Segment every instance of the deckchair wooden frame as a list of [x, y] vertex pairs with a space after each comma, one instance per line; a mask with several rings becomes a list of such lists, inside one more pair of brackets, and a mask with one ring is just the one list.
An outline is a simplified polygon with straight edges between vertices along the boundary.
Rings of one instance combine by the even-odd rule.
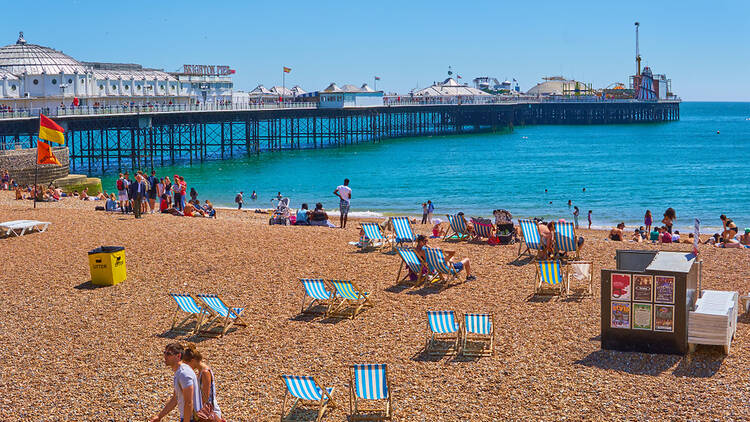
[[563, 273], [566, 274], [565, 281], [566, 279], [566, 295], [570, 295], [571, 290], [572, 276], [572, 264], [588, 264], [590, 267], [589, 277], [586, 283], [587, 283], [588, 287], [587, 291], [586, 296], [593, 296], [593, 261], [587, 260], [578, 260], [574, 261], [568, 261], [566, 264], [567, 270]]
[[[544, 250], [541, 241], [541, 236], [538, 231], [538, 227], [533, 220], [519, 219], [519, 225], [521, 232], [519, 243], [519, 249], [517, 259], [523, 256], [529, 256], [532, 260], [532, 261], [536, 260], [537, 256], [539, 252]], [[531, 222], [534, 226], [540, 239], [540, 245], [543, 249], [531, 248], [526, 242], [526, 238], [523, 231], [523, 224], [521, 224], [521, 221], [527, 221]], [[536, 251], [536, 255], [531, 252], [532, 250]], [[524, 245], [527, 247], [522, 251]]]
[[[312, 279], [314, 278], [300, 278], [300, 284], [302, 284], [303, 294], [301, 310], [301, 314], [312, 314], [314, 315], [327, 314], [332, 302], [334, 301], [335, 295], [334, 296], [335, 289], [331, 289], [330, 286], [326, 285], [326, 281], [321, 278]], [[303, 280], [321, 280], [326, 288], [330, 296], [328, 300], [317, 299], [312, 297], [308, 295], [306, 288], [304, 286]], [[313, 311], [312, 309], [319, 305], [325, 306], [326, 309], [323, 311]], [[305, 302], [308, 297], [312, 299], [309, 304], [305, 307]]]
[[[332, 301], [326, 316], [331, 317], [354, 319], [364, 308], [374, 307], [374, 305], [369, 297], [371, 293], [363, 292], [352, 280], [329, 280], [329, 283], [334, 286], [334, 300]], [[357, 294], [358, 298], [357, 300], [349, 299], [339, 295], [338, 288], [335, 287], [334, 281], [341, 282], [345, 282], [349, 283]], [[336, 299], [337, 297], [341, 300], [336, 303]]]
[[[567, 254], [572, 252], [574, 255], [573, 260], [580, 260], [580, 249], [578, 245], [578, 238], [575, 227], [571, 222], [572, 227], [572, 234], [573, 238], [572, 240], [575, 247], [575, 251], [570, 251], [562, 252]], [[563, 257], [558, 245], [557, 238], [557, 234], [554, 235], [553, 238], [555, 242], [555, 250], [554, 257], [557, 259], [571, 259], [567, 257]], [[555, 222], [555, 233], [559, 233], [557, 228], [558, 222]]]
[[[287, 397], [291, 395], [283, 377], [281, 377], [283, 383], [285, 392], [282, 404], [281, 422], [294, 422], [303, 421], [306, 419], [296, 419], [291, 417], [295, 410], [299, 408], [314, 407], [318, 407], [318, 415], [315, 422], [320, 422], [330, 406], [332, 410], [338, 407], [324, 385], [320, 383], [315, 377], [312, 377], [314, 383], [322, 390], [321, 399], [318, 401], [306, 400], [295, 397], [291, 407], [287, 412], [286, 410]], [[333, 388], [330, 393], [333, 393]]]
[[[450, 356], [458, 353], [462, 331], [462, 316], [453, 310], [455, 320], [458, 325], [458, 329], [453, 333], [436, 333], [431, 329], [429, 319], [429, 314], [426, 312], [428, 316], [426, 321], [427, 327], [427, 337], [425, 345], [425, 351], [429, 356], [442, 355]], [[441, 342], [453, 343], [451, 347], [440, 347], [437, 345]]]
[[[463, 215], [457, 214], [453, 215], [445, 214], [449, 224], [449, 229], [443, 238], [444, 242], [447, 239], [452, 236], [456, 236], [460, 240], [466, 240], [470, 239], [472, 235], [468, 230], [468, 225], [467, 221]], [[459, 233], [453, 226], [452, 222], [452, 218], [459, 218], [463, 219], [464, 223], [464, 227], [466, 227], [466, 231], [463, 233]]]
[[[462, 326], [462, 345], [460, 353], [464, 356], [474, 357], [491, 356], [494, 354], [494, 330], [495, 326], [494, 321], [494, 313], [490, 312], [491, 313], [468, 313], [464, 315]], [[488, 334], [469, 333], [465, 321], [465, 315], [477, 314], [488, 315], [490, 322], [490, 333]], [[480, 343], [480, 347], [476, 348], [467, 346], [469, 342]]]
[[[221, 332], [217, 333], [213, 331], [207, 330], [200, 331], [208, 335], [212, 335], [219, 334], [219, 337], [223, 337], [234, 325], [239, 326], [246, 327], [247, 325], [239, 314], [236, 313], [234, 308], [226, 305], [226, 303], [217, 295], [204, 294], [202, 295], [197, 295], [193, 298], [199, 299], [205, 305], [206, 309], [211, 311], [213, 317], [209, 320], [208, 325], [215, 323], [217, 323], [222, 326]], [[227, 309], [227, 315], [224, 317], [210, 307], [200, 296], [215, 296]]]
[[[418, 287], [427, 280], [430, 276], [429, 272], [429, 268], [426, 262], [418, 255], [414, 249], [408, 247], [402, 249], [408, 249], [413, 250], [415, 254], [421, 265], [421, 268], [428, 268], [428, 274], [423, 274], [422, 270], [417, 276], [417, 281], [410, 281], [410, 272], [411, 270], [406, 262], [403, 257], [399, 253], [399, 257], [401, 261], [397, 275], [396, 280], [396, 284], [403, 284], [410, 285], [414, 287]], [[401, 273], [405, 268], [406, 270], [405, 274], [403, 278], [401, 277]]]
[[356, 393], [355, 376], [355, 370], [353, 364], [350, 368], [349, 398], [350, 412], [348, 416], [349, 421], [379, 421], [392, 419], [392, 389], [389, 378], [387, 364], [384, 370], [385, 374], [384, 378], [388, 390], [387, 399], [377, 400], [367, 400], [371, 402], [384, 402], [384, 406], [378, 407], [363, 407], [359, 405], [358, 400], [366, 400], [357, 397]]
[[[562, 297], [566, 295], [566, 276], [567, 272], [566, 267], [560, 260], [543, 260], [541, 261], [537, 261], [537, 265], [535, 265], [534, 295], [541, 294], [547, 294], [558, 295]], [[549, 261], [556, 262], [560, 269], [560, 279], [558, 285], [554, 286], [545, 282], [542, 276], [540, 268], [538, 264], [540, 262], [547, 262]]]
[[[192, 334], [199, 332], [202, 326], [204, 318], [208, 315], [210, 315], [210, 311], [198, 305], [198, 303], [192, 295], [180, 293], [170, 293], [169, 296], [174, 300], [172, 295], [190, 297], [202, 311], [198, 314], [190, 313], [177, 325], [177, 316], [179, 312], [184, 312], [178, 303], [176, 303], [176, 308], [173, 313], [172, 324], [170, 328], [170, 331]], [[191, 329], [186, 329], [187, 322], [194, 319], [195, 321], [195, 327]]]

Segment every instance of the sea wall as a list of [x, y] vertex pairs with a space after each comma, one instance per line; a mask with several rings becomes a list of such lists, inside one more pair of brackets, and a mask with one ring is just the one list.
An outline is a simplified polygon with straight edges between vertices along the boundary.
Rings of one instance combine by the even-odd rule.
[[7, 169], [11, 177], [20, 185], [33, 184], [35, 177], [35, 171], [38, 167], [37, 179], [37, 183], [45, 185], [56, 179], [64, 177], [69, 174], [69, 152], [68, 147], [58, 147], [53, 149], [53, 153], [62, 165], [61, 166], [45, 164], [36, 166], [37, 152], [36, 148], [19, 149], [9, 150], [0, 150], [0, 173]]

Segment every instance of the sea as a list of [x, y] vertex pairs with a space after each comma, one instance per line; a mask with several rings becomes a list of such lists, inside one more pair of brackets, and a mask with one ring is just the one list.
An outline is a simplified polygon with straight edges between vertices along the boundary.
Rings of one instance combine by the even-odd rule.
[[[332, 211], [338, 211], [338, 198], [332, 193], [347, 177], [353, 190], [350, 215], [369, 217], [396, 215], [421, 216], [421, 204], [431, 199], [437, 216], [462, 211], [468, 216], [490, 216], [495, 209], [509, 210], [515, 218], [533, 217], [572, 220], [573, 205], [580, 209], [580, 223], [586, 225], [587, 211], [592, 210], [592, 228], [608, 228], [622, 221], [629, 227], [643, 225], [645, 211], [650, 209], [657, 223], [668, 206], [676, 210], [675, 228], [692, 231], [696, 217], [700, 220], [703, 234], [721, 227], [720, 214], [726, 214], [742, 228], [750, 226], [750, 103], [683, 102], [679, 122], [609, 125], [554, 125], [522, 126], [503, 132], [389, 139], [380, 142], [312, 150], [264, 152], [256, 156], [155, 168], [159, 176], [179, 174], [197, 191], [200, 199], [210, 199], [216, 206], [235, 207], [234, 199], [237, 192], [244, 191], [245, 208], [270, 208], [278, 192], [290, 199], [292, 208], [319, 202]], [[103, 180], [105, 190], [114, 190], [116, 175], [106, 175]], [[258, 200], [249, 200], [252, 190], [257, 192]]]

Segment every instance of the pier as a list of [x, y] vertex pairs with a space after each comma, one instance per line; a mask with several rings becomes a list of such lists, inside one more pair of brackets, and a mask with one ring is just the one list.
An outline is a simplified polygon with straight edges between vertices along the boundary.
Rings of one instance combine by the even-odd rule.
[[[469, 133], [510, 129], [525, 125], [579, 125], [665, 122], [679, 120], [679, 101], [649, 101], [627, 100], [602, 101], [560, 100], [553, 101], [529, 100], [510, 102], [428, 104], [393, 98], [383, 106], [324, 109], [310, 103], [264, 104], [190, 107], [118, 107], [98, 108], [84, 107], [42, 111], [51, 114], [65, 129], [71, 169], [94, 174], [125, 169], [149, 168], [182, 162], [189, 163], [257, 154], [266, 151], [335, 147], [399, 137]], [[38, 110], [0, 115], [0, 150], [35, 148], [39, 123]]]

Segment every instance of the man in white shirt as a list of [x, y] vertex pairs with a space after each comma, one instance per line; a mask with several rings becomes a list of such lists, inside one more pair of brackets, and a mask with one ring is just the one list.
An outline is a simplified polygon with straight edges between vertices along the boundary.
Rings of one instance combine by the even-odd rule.
[[159, 414], [151, 418], [150, 422], [158, 422], [168, 414], [176, 407], [179, 409], [181, 422], [187, 422], [192, 421], [195, 413], [202, 407], [200, 386], [195, 373], [191, 367], [182, 361], [182, 357], [184, 353], [184, 349], [182, 345], [178, 343], [170, 343], [165, 347], [164, 354], [165, 365], [173, 369], [175, 373], [173, 382], [174, 386], [174, 390], [173, 395], [160, 412]]
[[345, 228], [347, 220], [349, 209], [352, 189], [348, 187], [349, 181], [348, 178], [344, 180], [343, 185], [339, 185], [333, 193], [340, 198], [340, 227]]

